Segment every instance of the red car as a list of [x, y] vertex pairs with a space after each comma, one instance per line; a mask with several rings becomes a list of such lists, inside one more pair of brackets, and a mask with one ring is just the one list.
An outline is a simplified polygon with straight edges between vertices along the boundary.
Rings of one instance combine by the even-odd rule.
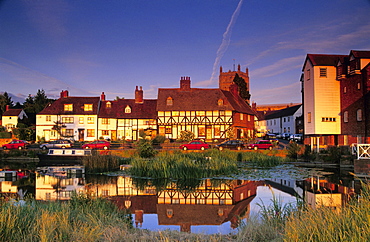
[[85, 149], [102, 149], [106, 150], [110, 148], [110, 142], [102, 140], [97, 140], [99, 141], [95, 141], [87, 144], [82, 145], [82, 148]]
[[267, 149], [271, 150], [273, 149], [273, 145], [271, 141], [267, 140], [260, 140], [255, 143], [251, 144], [248, 145], [248, 149], [252, 149], [256, 150], [261, 149]]
[[194, 140], [187, 144], [180, 145], [180, 147], [179, 148], [183, 150], [203, 150], [208, 149], [210, 148], [208, 144], [202, 141]]
[[5, 144], [1, 147], [5, 150], [8, 149], [24, 149], [28, 148], [29, 144], [27, 141], [21, 140], [14, 140], [7, 144]]

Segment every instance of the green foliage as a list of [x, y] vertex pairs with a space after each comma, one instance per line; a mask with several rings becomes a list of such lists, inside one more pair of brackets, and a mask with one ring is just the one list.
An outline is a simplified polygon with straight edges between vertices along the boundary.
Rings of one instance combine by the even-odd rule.
[[13, 106], [13, 102], [7, 92], [2, 93], [4, 94], [0, 94], [0, 115], [1, 117], [4, 112], [5, 112], [6, 108], [6, 107], [8, 104], [11, 109]]
[[17, 128], [13, 129], [13, 133], [18, 139], [30, 141], [33, 140], [35, 140], [35, 127], [31, 126], [32, 127], [27, 127], [25, 124], [19, 123], [17, 124]]
[[291, 141], [293, 142], [290, 142], [287, 148], [288, 152], [287, 157], [291, 158], [292, 159], [297, 159], [298, 157], [298, 155], [301, 149], [301, 146], [295, 142]]
[[184, 130], [180, 132], [180, 134], [179, 139], [186, 142], [189, 142], [195, 138], [195, 136], [193, 132], [186, 130]]
[[48, 99], [43, 88], [41, 91], [40, 88], [35, 96], [33, 96], [30, 94], [26, 99], [24, 103], [24, 109], [26, 113], [31, 113], [36, 114], [42, 111], [49, 103], [53, 102], [53, 100], [52, 99]]
[[238, 86], [238, 90], [240, 97], [241, 97], [245, 100], [249, 100], [251, 95], [250, 94], [248, 90], [247, 91], [247, 86], [245, 80], [237, 74], [236, 74], [233, 81]]
[[164, 143], [166, 139], [166, 137], [161, 135], [157, 135], [152, 141], [153, 144], [156, 145]]
[[0, 138], [4, 139], [8, 139], [6, 138], [10, 139], [12, 137], [12, 133], [8, 132], [0, 132]]
[[142, 140], [139, 140], [137, 149], [140, 157], [143, 158], [151, 158], [155, 156], [158, 152], [154, 149], [152, 144], [151, 141], [144, 139], [140, 139]]

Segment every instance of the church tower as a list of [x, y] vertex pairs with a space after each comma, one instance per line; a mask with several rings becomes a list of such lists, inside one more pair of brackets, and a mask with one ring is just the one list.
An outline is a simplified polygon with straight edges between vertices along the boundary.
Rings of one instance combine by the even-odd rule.
[[[223, 72], [222, 67], [223, 66], [220, 67], [219, 84], [219, 88], [222, 90], [230, 91], [230, 88], [233, 83], [235, 76], [237, 75], [245, 81], [245, 86], [246, 90], [244, 92], [248, 93], [249, 95], [249, 76], [248, 69], [247, 67], [245, 72], [241, 71], [241, 68], [239, 63], [237, 71], [234, 70], [234, 71], [229, 70], [228, 72]], [[250, 97], [249, 97], [245, 99], [248, 104], [250, 100]], [[239, 93], [241, 93], [241, 90], [239, 90]]]

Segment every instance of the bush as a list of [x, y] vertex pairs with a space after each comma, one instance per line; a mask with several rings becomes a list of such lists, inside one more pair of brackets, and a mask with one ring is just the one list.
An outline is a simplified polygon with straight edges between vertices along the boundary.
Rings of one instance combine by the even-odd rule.
[[297, 159], [298, 157], [298, 155], [301, 149], [301, 146], [295, 142], [290, 142], [288, 146], [288, 152], [287, 156], [292, 159]]
[[0, 138], [5, 139], [10, 139], [12, 136], [13, 135], [9, 132], [0, 132]]
[[157, 152], [153, 147], [151, 141], [144, 139], [140, 139], [142, 140], [139, 140], [137, 149], [140, 157], [143, 158], [150, 158], [154, 157], [157, 153]]
[[152, 141], [153, 144], [156, 145], [164, 143], [166, 139], [166, 137], [161, 135], [157, 135]]
[[190, 131], [185, 130], [187, 131], [182, 131], [180, 132], [180, 136], [179, 138], [180, 140], [188, 142], [194, 139], [195, 137], [194, 133], [193, 133]]

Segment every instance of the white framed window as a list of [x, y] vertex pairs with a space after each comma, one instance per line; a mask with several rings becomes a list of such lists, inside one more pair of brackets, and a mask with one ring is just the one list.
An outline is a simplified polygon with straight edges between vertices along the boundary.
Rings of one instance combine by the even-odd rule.
[[362, 121], [362, 109], [358, 109], [356, 113], [357, 122], [358, 121]]
[[64, 104], [64, 111], [73, 111], [73, 104]]
[[93, 111], [93, 104], [84, 104], [84, 111]]
[[131, 107], [127, 105], [125, 108], [125, 113], [131, 113]]
[[173, 98], [172, 97], [168, 97], [166, 101], [166, 105], [168, 106], [172, 106], [173, 104]]
[[79, 117], [79, 124], [84, 124], [84, 117]]
[[88, 117], [87, 119], [87, 123], [90, 124], [94, 124], [94, 117]]
[[348, 111], [344, 111], [343, 116], [343, 122], [347, 123], [348, 121]]

